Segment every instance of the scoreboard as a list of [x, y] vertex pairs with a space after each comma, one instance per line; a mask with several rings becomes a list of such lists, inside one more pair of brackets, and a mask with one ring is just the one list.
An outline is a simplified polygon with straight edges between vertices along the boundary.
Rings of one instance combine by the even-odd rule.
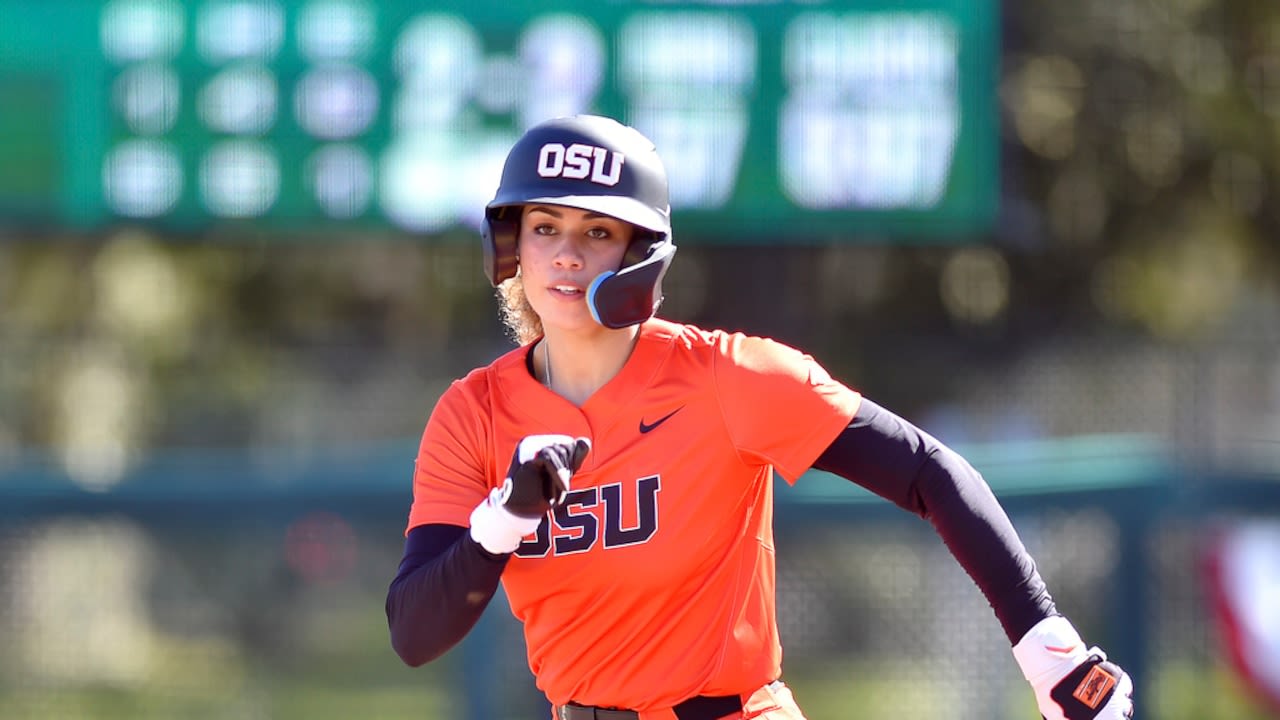
[[281, 234], [372, 228], [429, 236], [476, 225], [497, 184], [506, 151], [526, 127], [549, 117], [584, 112], [612, 115], [653, 138], [668, 167], [677, 233], [714, 239], [777, 242], [818, 238], [956, 238], [984, 232], [993, 221], [998, 196], [996, 86], [998, 51], [996, 0], [710, 1], [571, 0], [515, 2], [473, 0], [0, 0], [0, 224], [43, 223], [91, 229], [133, 222], [180, 233], [229, 224], [250, 225]]

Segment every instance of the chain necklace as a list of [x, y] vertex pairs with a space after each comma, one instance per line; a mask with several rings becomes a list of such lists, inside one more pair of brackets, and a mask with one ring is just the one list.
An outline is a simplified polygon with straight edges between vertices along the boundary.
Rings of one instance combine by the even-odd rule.
[[552, 390], [552, 382], [551, 367], [549, 357], [549, 346], [545, 337], [542, 341], [542, 345], [544, 360], [544, 384], [547, 389]]

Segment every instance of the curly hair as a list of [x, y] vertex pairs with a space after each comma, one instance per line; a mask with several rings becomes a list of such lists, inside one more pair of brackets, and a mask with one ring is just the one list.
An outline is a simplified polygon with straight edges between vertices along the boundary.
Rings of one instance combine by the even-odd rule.
[[527, 345], [543, 335], [542, 321], [528, 301], [523, 284], [522, 274], [517, 267], [516, 275], [502, 282], [495, 291], [499, 302], [499, 311], [501, 319], [506, 328], [508, 336], [519, 345]]

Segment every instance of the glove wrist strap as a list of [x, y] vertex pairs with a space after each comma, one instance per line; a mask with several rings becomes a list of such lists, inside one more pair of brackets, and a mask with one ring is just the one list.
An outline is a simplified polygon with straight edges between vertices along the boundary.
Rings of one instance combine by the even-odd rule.
[[1057, 681], [1070, 669], [1084, 661], [1088, 656], [1088, 650], [1074, 626], [1064, 617], [1055, 615], [1044, 619], [1031, 628], [1013, 648], [1013, 655], [1025, 679], [1034, 686], [1039, 687], [1047, 682], [1051, 684]]
[[516, 550], [525, 536], [535, 532], [542, 521], [542, 517], [526, 518], [514, 515], [503, 506], [502, 488], [496, 488], [473, 511], [470, 517], [470, 536], [487, 551], [493, 554], [509, 554]]

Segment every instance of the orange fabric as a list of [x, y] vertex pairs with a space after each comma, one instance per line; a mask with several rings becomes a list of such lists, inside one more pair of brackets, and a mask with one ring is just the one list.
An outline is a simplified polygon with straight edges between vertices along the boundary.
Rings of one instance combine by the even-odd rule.
[[503, 479], [516, 443], [527, 434], [554, 433], [590, 437], [594, 448], [575, 478], [568, 502], [521, 546], [504, 571], [503, 584], [514, 615], [523, 623], [530, 667], [550, 701], [651, 711], [669, 707], [691, 696], [737, 694], [761, 686], [780, 675], [781, 652], [775, 619], [772, 501], [774, 467], [792, 482], [808, 468], [855, 414], [861, 396], [830, 378], [812, 358], [775, 341], [652, 320], [643, 325], [635, 349], [620, 373], [579, 408], [542, 387], [526, 370], [527, 345], [454, 383], [443, 395], [426, 426], [415, 471], [409, 528], [428, 523], [467, 525], [471, 511]]

